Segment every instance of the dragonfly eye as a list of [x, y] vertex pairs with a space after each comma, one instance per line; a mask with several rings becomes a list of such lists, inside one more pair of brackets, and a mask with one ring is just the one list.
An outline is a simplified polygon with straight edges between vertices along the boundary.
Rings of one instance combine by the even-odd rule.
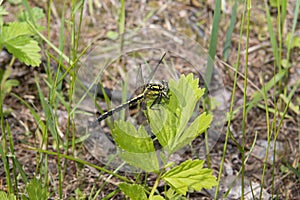
[[164, 80], [162, 80], [162, 84], [164, 87], [164, 88], [168, 87], [168, 82]]
[[167, 81], [163, 80], [162, 81], [163, 90], [166, 92], [169, 90], [168, 83]]

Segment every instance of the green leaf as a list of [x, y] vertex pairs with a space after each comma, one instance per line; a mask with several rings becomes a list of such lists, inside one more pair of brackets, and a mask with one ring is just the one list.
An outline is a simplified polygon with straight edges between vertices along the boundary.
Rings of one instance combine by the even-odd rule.
[[49, 192], [48, 194], [47, 189], [42, 187], [42, 182], [38, 180], [34, 179], [32, 179], [26, 186], [26, 190], [28, 194], [29, 199], [32, 200], [47, 200], [49, 196]]
[[204, 161], [196, 159], [197, 160], [188, 160], [182, 163], [178, 166], [165, 173], [162, 177], [162, 179], [168, 183], [172, 188], [176, 190], [176, 192], [185, 196], [188, 189], [193, 189], [197, 191], [201, 191], [202, 188], [211, 189], [212, 187], [217, 185], [216, 176], [215, 178], [212, 174], [212, 170], [211, 169], [203, 168]]
[[281, 66], [283, 66], [283, 68], [290, 68], [291, 66], [291, 62], [290, 64], [289, 60], [285, 59], [281, 59]]
[[212, 114], [206, 115], [206, 113], [203, 113], [195, 119], [189, 127], [185, 130], [181, 136], [175, 138], [177, 139], [175, 143], [174, 143], [172, 147], [172, 151], [174, 152], [181, 149], [182, 148], [187, 145], [194, 140], [197, 136], [205, 131], [209, 126], [212, 120]]
[[286, 38], [285, 41], [285, 46], [286, 44], [287, 48], [292, 49], [296, 47], [300, 47], [300, 37], [298, 36], [292, 36], [292, 34], [290, 33], [288, 33]]
[[162, 146], [164, 147], [167, 152], [172, 153], [178, 150], [193, 141], [197, 136], [205, 131], [209, 126], [212, 120], [212, 115], [204, 113], [199, 116], [193, 121], [189, 127], [187, 126], [191, 118], [194, 113], [195, 107], [200, 98], [203, 96], [205, 89], [200, 89], [198, 86], [198, 79], [194, 79], [193, 75], [190, 74], [187, 76], [182, 75], [178, 82], [173, 81], [175, 80], [170, 80], [169, 84], [170, 90], [170, 99], [167, 108], [157, 109], [156, 110], [152, 109], [147, 109], [149, 117], [150, 126]]
[[[136, 129], [130, 122], [126, 121], [115, 121], [115, 126], [113, 130], [113, 136], [116, 143], [123, 149], [127, 151], [138, 153], [145, 153], [154, 151], [154, 147], [151, 139], [145, 130], [144, 127], [141, 126], [138, 131]], [[123, 139], [126, 138], [126, 140]]]
[[112, 40], [116, 40], [119, 36], [119, 34], [117, 32], [113, 31], [108, 31], [106, 35], [106, 37]]
[[180, 194], [176, 193], [176, 190], [171, 187], [165, 192], [165, 195], [166, 199], [179, 200], [189, 200], [185, 197], [184, 197]]
[[26, 65], [39, 66], [41, 62], [41, 58], [40, 49], [37, 42], [34, 40], [26, 36], [21, 36], [6, 42], [5, 45], [8, 51], [11, 53], [22, 62], [24, 62]]
[[83, 192], [78, 188], [75, 189], [76, 198], [74, 199], [85, 199], [86, 195], [83, 193], [85, 192]]
[[3, 92], [2, 96], [4, 97], [6, 94], [11, 92], [12, 87], [18, 86], [19, 85], [19, 81], [14, 79], [10, 79], [5, 81], [3, 91], [0, 92]]
[[[33, 7], [31, 10], [32, 15], [33, 19], [35, 22], [39, 20], [39, 19], [43, 19], [45, 16], [44, 11], [43, 13], [43, 9], [37, 7]], [[21, 22], [26, 22], [24, 21], [30, 20], [29, 15], [27, 11], [22, 11], [24, 12], [20, 13], [19, 17], [18, 17]]]
[[34, 35], [34, 32], [33, 32], [28, 24], [24, 22], [13, 22], [4, 27], [0, 38], [0, 46], [4, 45], [11, 54], [12, 54], [22, 62], [23, 62], [28, 65], [36, 66], [40, 66], [41, 60], [40, 49], [37, 42], [28, 36]]
[[121, 157], [127, 162], [132, 165], [142, 169], [146, 171], [155, 171], [159, 170], [159, 164], [157, 159], [155, 150], [152, 139], [151, 139], [143, 126], [142, 126], [137, 130], [130, 122], [126, 121], [127, 122], [121, 121], [116, 121], [114, 125], [113, 134], [114, 140], [121, 149]]
[[139, 185], [135, 184], [120, 183], [118, 186], [123, 192], [126, 196], [130, 197], [131, 200], [147, 200], [147, 196], [146, 195], [143, 187]]
[[154, 195], [154, 196], [149, 198], [149, 200], [164, 200], [166, 199], [159, 195]]
[[13, 23], [8, 23], [7, 25], [3, 27], [3, 32], [2, 30], [1, 38], [0, 40], [4, 43], [7, 41], [13, 40], [20, 36], [26, 36], [33, 35], [35, 34], [28, 24], [25, 22], [11, 22]]
[[19, 81], [18, 81], [14, 79], [9, 79], [9, 78], [11, 74], [11, 69], [7, 69], [5, 70], [0, 70], [0, 88], [2, 88], [2, 90], [0, 90], [2, 99], [0, 100], [3, 100], [7, 94], [11, 92], [12, 87], [17, 86], [19, 85]]

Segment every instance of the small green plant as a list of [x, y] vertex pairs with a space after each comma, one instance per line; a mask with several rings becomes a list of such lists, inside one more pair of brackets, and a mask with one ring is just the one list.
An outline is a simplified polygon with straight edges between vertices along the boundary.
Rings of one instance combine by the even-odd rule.
[[26, 185], [26, 189], [28, 196], [29, 197], [23, 196], [22, 199], [25, 200], [47, 200], [49, 197], [49, 192], [48, 192], [46, 187], [45, 189], [42, 185], [42, 182], [39, 180], [33, 179]]
[[[186, 76], [182, 75], [178, 82], [170, 79], [169, 86], [170, 99], [161, 108], [155, 109], [150, 108], [151, 102], [147, 102], [148, 106], [146, 111], [151, 129], [162, 148], [159, 154], [163, 164], [162, 169], [160, 169], [159, 161], [153, 141], [149, 136], [144, 127], [140, 126], [137, 130], [129, 121], [116, 121], [114, 125], [113, 136], [116, 143], [121, 150], [121, 157], [128, 163], [147, 172], [155, 172], [158, 176], [156, 182], [149, 195], [149, 199], [165, 199], [159, 195], [154, 195], [157, 186], [160, 181], [164, 181], [170, 188], [166, 193], [166, 198], [185, 195], [188, 191], [193, 190], [199, 191], [203, 188], [210, 188], [216, 185], [216, 179], [212, 174], [212, 170], [203, 168], [204, 161], [196, 159], [194, 160], [188, 160], [176, 166], [174, 163], [168, 161], [169, 156], [190, 143], [208, 128], [212, 120], [212, 115], [203, 113], [197, 117], [189, 124], [195, 108], [199, 100], [204, 94], [204, 90], [198, 87], [198, 79], [194, 79], [193, 74]], [[134, 184], [123, 183], [118, 186], [124, 193], [132, 199], [147, 199], [146, 190], [142, 186]]]
[[15, 195], [13, 194], [8, 194], [3, 191], [0, 191], [0, 199], [3, 200], [16, 200], [17, 199]]

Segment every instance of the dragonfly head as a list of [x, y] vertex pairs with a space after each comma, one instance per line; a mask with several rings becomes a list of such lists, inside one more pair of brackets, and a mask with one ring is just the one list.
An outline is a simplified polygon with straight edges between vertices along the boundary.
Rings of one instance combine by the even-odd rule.
[[168, 92], [169, 89], [168, 82], [164, 80], [162, 80], [163, 91], [164, 90], [166, 92]]
[[162, 80], [162, 83], [164, 96], [168, 98], [169, 96], [168, 95], [169, 89], [168, 82], [164, 80]]

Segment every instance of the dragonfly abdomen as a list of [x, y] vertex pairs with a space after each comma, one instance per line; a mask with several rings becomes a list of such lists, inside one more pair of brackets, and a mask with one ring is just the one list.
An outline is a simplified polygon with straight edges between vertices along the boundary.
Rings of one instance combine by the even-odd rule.
[[112, 115], [116, 112], [118, 112], [126, 108], [127, 107], [129, 107], [137, 105], [139, 102], [140, 101], [145, 97], [143, 96], [145, 95], [141, 94], [137, 96], [131, 99], [131, 100], [124, 103], [104, 113], [100, 116], [97, 119], [98, 122], [100, 122], [108, 117]]

